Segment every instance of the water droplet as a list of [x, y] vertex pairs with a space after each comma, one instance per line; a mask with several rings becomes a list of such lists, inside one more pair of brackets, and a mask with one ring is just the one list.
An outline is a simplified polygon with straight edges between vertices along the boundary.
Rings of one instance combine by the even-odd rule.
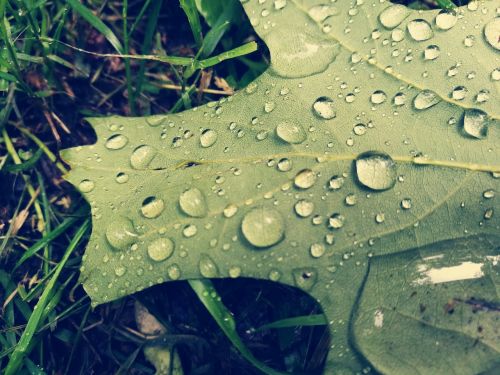
[[272, 281], [277, 281], [281, 278], [281, 274], [280, 271], [276, 270], [270, 270], [268, 278]]
[[334, 109], [333, 99], [323, 96], [324, 97], [320, 97], [314, 102], [313, 106], [313, 110], [314, 114], [323, 119], [327, 120], [332, 119], [336, 117], [336, 113]]
[[236, 266], [233, 266], [229, 268], [228, 273], [231, 278], [238, 278], [241, 274], [242, 271], [240, 267]]
[[391, 38], [394, 42], [398, 42], [402, 41], [405, 37], [405, 35], [404, 31], [398, 28], [395, 28], [391, 33]]
[[375, 219], [376, 223], [380, 224], [384, 222], [385, 220], [385, 214], [383, 213], [378, 213], [377, 215], [376, 213]]
[[79, 189], [82, 193], [86, 193], [91, 192], [95, 187], [95, 183], [91, 180], [87, 179], [83, 179], [79, 184]]
[[217, 139], [218, 136], [216, 131], [211, 129], [204, 129], [200, 136], [200, 145], [205, 148], [211, 147], [212, 145], [216, 143]]
[[276, 128], [276, 133], [279, 138], [288, 143], [293, 144], [299, 144], [305, 141], [307, 137], [306, 133], [301, 125], [289, 122], [283, 122], [278, 124]]
[[147, 168], [157, 154], [156, 150], [152, 147], [148, 145], [143, 145], [136, 148], [131, 155], [130, 162], [131, 166], [135, 169], [142, 170]]
[[172, 264], [172, 265], [168, 267], [167, 272], [168, 277], [172, 280], [177, 280], [179, 279], [181, 275], [181, 271], [178, 265], [176, 264]]
[[285, 172], [290, 171], [292, 168], [293, 164], [291, 160], [287, 158], [283, 158], [278, 161], [277, 166], [278, 170]]
[[500, 50], [500, 17], [497, 17], [487, 23], [484, 28], [484, 36], [486, 40], [491, 46], [497, 50]]
[[495, 191], [492, 189], [490, 189], [483, 192], [483, 197], [486, 199], [491, 199], [495, 197]]
[[276, 210], [272, 208], [262, 207], [257, 207], [248, 212], [244, 217], [241, 224], [242, 233], [249, 243], [258, 248], [263, 248], [273, 246], [283, 239], [285, 232], [285, 223], [280, 213]]
[[316, 183], [317, 177], [315, 173], [312, 170], [308, 169], [304, 169], [300, 171], [299, 171], [295, 177], [294, 179], [294, 183], [296, 187], [303, 189], [307, 189], [311, 187]]
[[348, 206], [354, 206], [357, 202], [357, 196], [354, 194], [348, 194], [345, 199], [345, 204]]
[[337, 175], [333, 175], [329, 181], [329, 185], [330, 189], [335, 190], [339, 190], [343, 186], [345, 181], [344, 177]]
[[465, 98], [468, 91], [464, 86], [457, 86], [452, 90], [451, 97], [455, 100], [462, 100]]
[[315, 258], [319, 258], [324, 255], [325, 251], [326, 250], [324, 245], [319, 243], [315, 243], [310, 246], [310, 252], [311, 256]]
[[491, 73], [491, 79], [494, 81], [499, 81], [500, 79], [500, 68], [498, 68], [494, 69]]
[[274, 0], [274, 6], [276, 10], [280, 10], [284, 8], [286, 6], [287, 2], [287, 0]]
[[131, 245], [137, 238], [137, 234], [130, 220], [123, 218], [119, 217], [110, 222], [105, 232], [106, 238], [110, 245], [116, 249], [122, 250]]
[[172, 240], [168, 238], [159, 238], [150, 243], [147, 249], [148, 254], [151, 259], [156, 262], [160, 262], [165, 260], [171, 256], [174, 250], [174, 244]]
[[429, 39], [433, 37], [433, 32], [430, 24], [426, 20], [422, 19], [414, 19], [407, 24], [407, 29], [411, 37], [416, 41], [424, 41]]
[[123, 266], [117, 266], [119, 267], [115, 268], [115, 275], [119, 277], [123, 276], [126, 272], [126, 268]]
[[163, 199], [157, 198], [153, 196], [150, 196], [143, 201], [141, 209], [141, 212], [143, 216], [150, 219], [158, 217], [163, 211], [165, 207]]
[[473, 35], [469, 35], [465, 37], [463, 41], [464, 46], [469, 48], [473, 46], [475, 42], [475, 37]]
[[207, 213], [208, 209], [207, 205], [206, 200], [203, 194], [199, 189], [195, 188], [190, 188], [182, 193], [179, 198], [179, 203], [180, 207], [184, 213], [192, 217], [204, 217]]
[[484, 219], [489, 220], [493, 217], [494, 213], [494, 209], [493, 208], [489, 208], [485, 210], [484, 215]]
[[413, 104], [416, 110], [424, 110], [429, 108], [439, 103], [440, 99], [436, 93], [430, 90], [423, 90], [414, 97]]
[[197, 233], [197, 229], [196, 225], [192, 224], [189, 224], [185, 226], [182, 231], [183, 235], [187, 238], [190, 238], [196, 235]]
[[386, 101], [387, 96], [386, 96], [385, 92], [381, 91], [382, 90], [378, 90], [374, 92], [371, 95], [370, 99], [373, 104], [380, 104]]
[[117, 183], [122, 184], [128, 182], [129, 178], [128, 174], [121, 172], [117, 174], [115, 179]]
[[233, 217], [237, 212], [238, 211], [238, 207], [234, 204], [229, 204], [224, 208], [223, 213], [224, 217], [229, 218]]
[[482, 139], [486, 138], [488, 131], [488, 125], [489, 121], [487, 113], [483, 111], [476, 109], [466, 109], [464, 113], [463, 120], [463, 129], [467, 135], [478, 139]]
[[202, 254], [198, 265], [199, 267], [200, 274], [204, 277], [209, 278], [213, 278], [218, 276], [219, 272], [217, 265], [214, 262], [208, 255], [204, 254]]
[[292, 273], [296, 286], [306, 291], [312, 289], [316, 282], [317, 278], [317, 271], [312, 268], [301, 268], [297, 269], [293, 269]]
[[270, 102], [266, 102], [264, 106], [264, 110], [266, 113], [270, 113], [271, 112], [275, 109], [276, 105], [276, 103], [271, 101]]
[[399, 106], [401, 106], [405, 104], [406, 100], [406, 95], [403, 93], [398, 93], [394, 96], [393, 101], [394, 105]]
[[488, 101], [490, 97], [490, 91], [486, 89], [483, 89], [479, 91], [475, 99], [477, 103], [484, 103]]
[[388, 29], [392, 29], [396, 27], [408, 16], [409, 12], [407, 7], [399, 4], [394, 5], [390, 6], [382, 11], [379, 15], [379, 21], [384, 27]]
[[454, 10], [442, 9], [437, 15], [435, 19], [436, 26], [440, 29], [443, 30], [448, 30], [452, 28], [457, 22], [457, 15], [455, 11]]
[[440, 54], [440, 50], [439, 46], [435, 45], [428, 45], [424, 51], [424, 58], [427, 60], [434, 60], [438, 58]]
[[396, 164], [388, 154], [381, 152], [372, 151], [363, 153], [358, 156], [355, 162], [357, 180], [363, 185], [374, 190], [386, 190], [392, 188], [396, 182], [397, 172]]
[[297, 201], [295, 205], [294, 204], [294, 209], [297, 215], [301, 217], [307, 217], [311, 215], [314, 209], [314, 204], [313, 202], [308, 200], [303, 199], [298, 201]]
[[400, 204], [401, 208], [405, 209], [406, 210], [411, 209], [412, 205], [412, 202], [410, 198], [406, 198], [402, 200]]
[[119, 134], [115, 134], [117, 135], [113, 135], [109, 138], [108, 139], [105, 144], [105, 147], [111, 150], [117, 150], [121, 149], [126, 146], [128, 142], [128, 138], [126, 136]]
[[330, 5], [325, 4], [321, 4], [311, 7], [308, 12], [308, 13], [311, 18], [318, 22], [322, 22], [323, 21], [327, 18], [331, 16], [334, 16], [339, 14], [339, 10], [335, 7]]
[[330, 228], [337, 229], [339, 229], [343, 227], [344, 226], [345, 218], [342, 214], [336, 213], [335, 213], [331, 215], [328, 222]]

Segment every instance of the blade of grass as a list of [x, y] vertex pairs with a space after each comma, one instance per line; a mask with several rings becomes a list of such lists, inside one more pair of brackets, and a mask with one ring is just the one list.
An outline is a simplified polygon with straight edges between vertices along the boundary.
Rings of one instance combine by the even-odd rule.
[[31, 158], [26, 161], [21, 163], [22, 164], [13, 164], [7, 165], [0, 169], [1, 170], [6, 171], [4, 172], [17, 173], [22, 172], [30, 169], [35, 165], [43, 154], [43, 151], [39, 148], [33, 155]]
[[209, 58], [202, 60], [194, 62], [195, 68], [198, 69], [204, 69], [215, 65], [223, 61], [246, 55], [256, 51], [259, 48], [256, 42], [252, 41], [247, 43], [243, 45], [230, 50]]
[[97, 16], [93, 14], [91, 10], [77, 0], [65, 0], [71, 7], [75, 11], [94, 27], [96, 29], [105, 36], [105, 37], [120, 55], [124, 54], [124, 49], [120, 41], [109, 27], [100, 20]]
[[194, 0], [180, 0], [180, 4], [186, 15], [192, 31], [197, 47], [200, 48], [203, 41], [203, 37], [201, 28], [201, 24], [198, 11]]
[[310, 315], [300, 316], [278, 320], [270, 323], [265, 324], [255, 329], [255, 331], [261, 331], [270, 329], [287, 328], [301, 326], [319, 326], [328, 324], [327, 320], [323, 314], [318, 314], [314, 315]]
[[452, 9], [456, 7], [456, 5], [450, 0], [436, 0], [436, 2], [441, 8], [446, 9]]
[[236, 330], [236, 324], [232, 315], [221, 301], [214, 287], [210, 280], [202, 279], [198, 280], [189, 280], [188, 282], [200, 300], [210, 313], [226, 336], [245, 359], [251, 363], [255, 367], [267, 375], [284, 375], [284, 373], [276, 371], [257, 360], [241, 340]]
[[53, 292], [57, 280], [66, 263], [73, 251], [87, 232], [90, 226], [90, 220], [87, 218], [77, 231], [72, 239], [59, 263], [57, 265], [53, 276], [48, 283], [37, 304], [30, 318], [24, 331], [13, 352], [5, 369], [5, 375], [14, 375], [20, 368], [26, 355], [32, 339], [35, 334], [37, 329], [41, 322], [45, 311], [46, 306], [50, 303], [49, 297]]

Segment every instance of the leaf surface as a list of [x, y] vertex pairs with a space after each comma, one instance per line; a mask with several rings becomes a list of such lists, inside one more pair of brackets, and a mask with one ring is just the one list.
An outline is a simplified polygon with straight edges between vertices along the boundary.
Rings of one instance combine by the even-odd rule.
[[[227, 277], [254, 277], [294, 285], [313, 295], [321, 304], [331, 325], [332, 343], [326, 373], [349, 373], [372, 367], [387, 373], [432, 373], [449, 365], [458, 373], [470, 374], [488, 370], [499, 359], [498, 312], [498, 250], [500, 243], [496, 195], [499, 186], [500, 158], [498, 151], [500, 107], [499, 19], [495, 1], [474, 1], [452, 13], [448, 11], [415, 11], [378, 0], [346, 1], [324, 4], [313, 1], [249, 1], [243, 4], [250, 21], [271, 52], [271, 67], [260, 78], [232, 97], [175, 115], [134, 118], [109, 117], [89, 119], [99, 138], [95, 145], [69, 149], [63, 155], [73, 168], [68, 179], [83, 192], [92, 206], [93, 229], [80, 276], [95, 304], [103, 303], [168, 280]], [[445, 269], [468, 261], [477, 265], [473, 278], [419, 283], [419, 253], [429, 257], [442, 255]], [[467, 301], [477, 296], [491, 308], [480, 311], [485, 323], [481, 332], [476, 319], [462, 320], [443, 312], [445, 299]], [[412, 349], [417, 339], [434, 360], [418, 358]], [[419, 298], [426, 298], [426, 328], [420, 323]], [[380, 309], [384, 314], [383, 330], [377, 328], [372, 314]], [[472, 304], [460, 303], [461, 317], [474, 316]], [[445, 346], [439, 357], [430, 347], [437, 340]], [[463, 352], [478, 356], [471, 362]], [[411, 299], [412, 292], [428, 296]]]

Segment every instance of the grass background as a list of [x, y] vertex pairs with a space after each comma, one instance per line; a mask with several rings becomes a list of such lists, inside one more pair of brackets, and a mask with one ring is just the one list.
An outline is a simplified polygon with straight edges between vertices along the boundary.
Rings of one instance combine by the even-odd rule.
[[[151, 374], [156, 372], [141, 349], [159, 340], [177, 348], [186, 374], [260, 374], [259, 363], [284, 371], [319, 374], [328, 348], [328, 333], [317, 304], [306, 295], [295, 289], [262, 281], [248, 280], [220, 280], [212, 282], [221, 298], [220, 304], [207, 309], [200, 300], [201, 293], [186, 282], [171, 282], [93, 309], [78, 281], [79, 267], [91, 225], [88, 204], [62, 177], [67, 168], [58, 155], [61, 149], [95, 142], [95, 135], [83, 119], [88, 116], [125, 115], [138, 116], [179, 111], [230, 95], [260, 75], [268, 67], [268, 51], [255, 35], [238, 1], [221, 0], [199, 1], [208, 5], [200, 15], [194, 0], [84, 0], [0, 0], [0, 365], [0, 373], [55, 374]], [[134, 311], [138, 300], [168, 329], [165, 335], [145, 335], [139, 330]], [[421, 8], [454, 6], [449, 0], [393, 1]], [[237, 324], [221, 326], [213, 318], [227, 307]], [[273, 321], [299, 316], [279, 329], [256, 329]], [[248, 349], [260, 362], [254, 360], [242, 354]]]

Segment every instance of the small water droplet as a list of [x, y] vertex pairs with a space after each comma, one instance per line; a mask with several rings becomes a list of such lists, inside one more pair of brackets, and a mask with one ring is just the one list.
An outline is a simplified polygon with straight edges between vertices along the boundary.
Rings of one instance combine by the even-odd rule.
[[183, 212], [188, 215], [192, 217], [202, 217], [206, 216], [208, 209], [207, 205], [206, 200], [203, 194], [199, 189], [195, 188], [189, 188], [182, 193], [179, 198], [179, 205]]
[[117, 183], [122, 184], [128, 182], [129, 178], [128, 174], [121, 172], [117, 174], [115, 179]]
[[179, 279], [181, 275], [181, 271], [178, 265], [176, 264], [172, 264], [172, 265], [168, 267], [167, 272], [168, 277], [172, 280], [177, 280]]
[[120, 134], [117, 134], [113, 135], [109, 138], [108, 139], [105, 144], [105, 147], [111, 150], [117, 150], [121, 149], [126, 146], [128, 142], [128, 138], [125, 136]]
[[319, 258], [324, 255], [325, 251], [326, 250], [324, 245], [320, 243], [315, 243], [310, 246], [310, 252], [311, 256], [315, 258]]
[[335, 176], [332, 176], [328, 183], [331, 190], [339, 190], [343, 186], [345, 181], [344, 177], [337, 175], [333, 175]]
[[339, 9], [334, 6], [333, 6], [326, 4], [321, 4], [311, 7], [308, 11], [308, 13], [311, 18], [318, 22], [322, 22], [323, 21], [327, 18], [331, 16], [334, 16], [339, 14]]
[[146, 169], [152, 161], [157, 154], [156, 150], [152, 147], [148, 145], [143, 145], [136, 148], [131, 155], [130, 159], [130, 163], [132, 168], [140, 170]]
[[316, 183], [317, 177], [315, 173], [312, 170], [308, 169], [304, 169], [300, 171], [299, 171], [296, 176], [295, 175], [294, 182], [295, 186], [301, 189], [307, 189], [311, 187]]
[[486, 40], [494, 49], [499, 50], [500, 50], [500, 17], [497, 17], [487, 23], [484, 28], [484, 36]]
[[198, 230], [195, 224], [188, 224], [183, 228], [182, 232], [185, 238], [190, 238], [196, 235]]
[[200, 136], [200, 145], [205, 148], [206, 148], [210, 147], [216, 143], [217, 139], [218, 136], [216, 131], [211, 129], [204, 129]]
[[393, 101], [394, 105], [399, 106], [401, 106], [405, 104], [406, 100], [406, 96], [405, 94], [400, 92], [400, 93], [395, 94]]
[[486, 138], [488, 131], [488, 127], [489, 119], [487, 114], [483, 111], [476, 109], [467, 109], [464, 111], [463, 122], [463, 129], [466, 134], [474, 138], [481, 139]]
[[143, 201], [141, 208], [141, 212], [143, 216], [150, 219], [158, 217], [163, 211], [165, 206], [164, 203], [163, 199], [154, 197], [155, 196], [150, 196]]
[[375, 219], [376, 223], [380, 224], [384, 222], [385, 220], [385, 214], [383, 213], [378, 213], [377, 215], [376, 213]]
[[283, 158], [278, 161], [277, 166], [278, 170], [285, 172], [290, 171], [292, 168], [293, 164], [291, 160], [287, 158]]
[[491, 199], [495, 197], [495, 191], [492, 189], [490, 189], [483, 192], [483, 197], [486, 199]]
[[174, 244], [172, 240], [168, 238], [158, 238], [148, 245], [147, 251], [149, 256], [152, 260], [156, 262], [160, 262], [165, 260], [171, 256], [174, 250]]
[[435, 45], [428, 45], [424, 51], [424, 56], [425, 60], [434, 60], [438, 58], [440, 54], [440, 50], [439, 46]]
[[457, 16], [456, 12], [454, 10], [442, 9], [437, 15], [435, 19], [436, 26], [440, 29], [443, 30], [448, 30], [452, 28], [457, 22], [458, 17]]
[[87, 179], [85, 179], [81, 181], [78, 186], [80, 191], [83, 193], [87, 193], [92, 191], [95, 187], [95, 183], [91, 180]]
[[297, 201], [295, 205], [294, 204], [294, 209], [297, 215], [301, 217], [307, 217], [311, 215], [314, 209], [314, 203], [311, 201], [304, 199]]
[[123, 218], [119, 217], [110, 222], [106, 229], [106, 238], [110, 245], [116, 249], [122, 250], [134, 243], [137, 238], [137, 234], [130, 220]]
[[345, 199], [345, 204], [348, 206], [352, 206], [356, 205], [357, 201], [357, 196], [354, 194], [348, 194]]
[[311, 268], [300, 268], [298, 269], [293, 269], [292, 273], [296, 286], [306, 291], [312, 289], [316, 282], [317, 278], [317, 273], [315, 269]]
[[429, 108], [439, 103], [440, 99], [436, 93], [430, 90], [423, 90], [414, 97], [413, 104], [416, 110], [424, 110]]
[[339, 229], [343, 227], [345, 222], [345, 218], [342, 214], [338, 213], [335, 213], [331, 215], [328, 221], [329, 227], [335, 229]]
[[231, 266], [228, 271], [229, 276], [232, 278], [236, 278], [240, 277], [241, 273], [242, 272], [241, 267], [235, 266]]
[[374, 190], [386, 190], [392, 188], [396, 182], [397, 172], [396, 164], [388, 154], [381, 152], [371, 151], [360, 154], [355, 161], [356, 175], [359, 182], [363, 185]]
[[313, 105], [313, 110], [314, 114], [323, 119], [327, 120], [332, 119], [336, 117], [336, 113], [334, 109], [334, 104], [333, 99], [330, 98], [325, 96], [324, 96], [317, 98]]
[[119, 266], [115, 268], [115, 275], [119, 277], [123, 276], [126, 272], [126, 268], [123, 266]]
[[298, 124], [289, 122], [283, 122], [278, 124], [276, 128], [276, 133], [279, 138], [288, 143], [293, 144], [299, 144], [305, 141], [307, 137], [307, 135], [302, 126]]
[[276, 270], [270, 270], [268, 278], [272, 281], [277, 281], [281, 278], [281, 274], [280, 271]]
[[412, 205], [412, 202], [410, 198], [405, 198], [401, 201], [400, 205], [403, 209], [407, 210], [411, 209]]
[[199, 267], [200, 274], [204, 277], [209, 278], [213, 278], [218, 276], [219, 272], [218, 268], [214, 261], [213, 261], [211, 257], [205, 254], [202, 254], [198, 265]]
[[264, 248], [272, 246], [276, 244], [283, 239], [285, 232], [285, 223], [280, 213], [276, 210], [272, 208], [262, 207], [257, 207], [246, 213], [242, 221], [241, 226], [242, 233], [249, 243], [258, 248]]
[[426, 20], [422, 19], [414, 19], [407, 24], [407, 29], [411, 37], [416, 41], [424, 41], [429, 39], [433, 37], [433, 32], [430, 24]]
[[379, 15], [379, 21], [384, 27], [388, 29], [392, 29], [396, 27], [408, 16], [409, 12], [407, 7], [399, 4], [395, 4], [390, 6], [382, 11]]
[[466, 87], [462, 86], [457, 86], [452, 90], [451, 97], [455, 100], [462, 100], [465, 98], [468, 91]]
[[234, 204], [230, 203], [232, 204], [229, 204], [224, 208], [223, 213], [224, 217], [229, 218], [233, 217], [237, 212], [238, 211], [238, 207]]
[[387, 96], [384, 91], [378, 90], [374, 92], [371, 95], [370, 99], [373, 104], [380, 104], [386, 101]]

